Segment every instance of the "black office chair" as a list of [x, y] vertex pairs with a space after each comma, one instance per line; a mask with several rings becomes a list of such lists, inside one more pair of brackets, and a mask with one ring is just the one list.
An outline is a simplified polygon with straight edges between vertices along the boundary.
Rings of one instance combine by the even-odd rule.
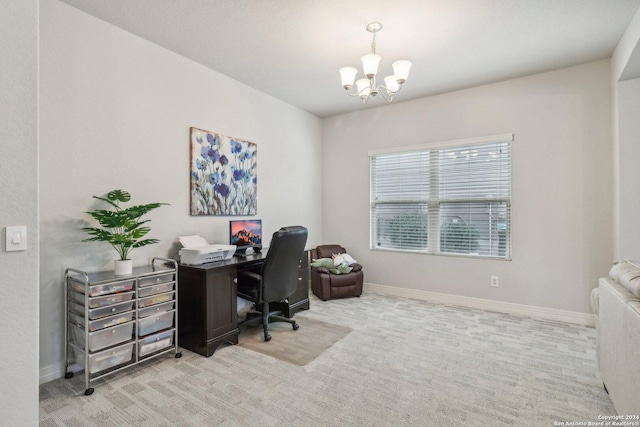
[[268, 331], [268, 323], [275, 321], [281, 321], [291, 323], [294, 331], [300, 327], [294, 320], [281, 316], [281, 312], [269, 312], [269, 303], [281, 302], [286, 300], [296, 289], [297, 285], [298, 265], [305, 248], [308, 232], [306, 228], [301, 226], [290, 226], [282, 228], [273, 234], [269, 249], [260, 273], [250, 272], [239, 272], [237, 283], [239, 296], [254, 303], [256, 310], [260, 309], [260, 312], [247, 312], [247, 320], [240, 323], [243, 325], [257, 323], [261, 320], [263, 325], [265, 341], [270, 341], [271, 337]]

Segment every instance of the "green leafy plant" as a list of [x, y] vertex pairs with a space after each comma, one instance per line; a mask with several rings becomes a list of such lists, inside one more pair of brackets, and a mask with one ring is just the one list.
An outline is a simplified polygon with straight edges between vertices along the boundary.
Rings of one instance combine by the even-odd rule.
[[464, 253], [472, 253], [477, 251], [479, 234], [475, 225], [470, 225], [461, 222], [441, 223], [440, 237], [441, 252]]
[[141, 216], [167, 203], [154, 203], [123, 208], [120, 204], [130, 202], [131, 196], [126, 190], [112, 190], [104, 197], [93, 196], [94, 198], [105, 202], [112, 206], [113, 210], [102, 209], [86, 212], [99, 222], [102, 228], [92, 227], [86, 227], [82, 229], [93, 237], [87, 238], [82, 242], [97, 241], [104, 241], [109, 243], [117, 252], [121, 260], [126, 260], [133, 249], [160, 242], [158, 239], [142, 239], [150, 232], [150, 226], [142, 226], [151, 220], [141, 220]]

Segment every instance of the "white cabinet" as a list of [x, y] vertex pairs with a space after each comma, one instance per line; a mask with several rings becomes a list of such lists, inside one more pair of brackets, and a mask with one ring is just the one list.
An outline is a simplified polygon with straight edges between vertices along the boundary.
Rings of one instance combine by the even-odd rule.
[[113, 271], [92, 273], [70, 268], [65, 271], [65, 338], [65, 378], [70, 378], [75, 374], [71, 367], [78, 371], [84, 370], [85, 382], [85, 395], [93, 394], [94, 389], [89, 386], [91, 382], [101, 377], [120, 371], [138, 363], [174, 351], [176, 359], [181, 357], [177, 339], [178, 315], [177, 297], [178, 293], [177, 264], [174, 260], [154, 257], [151, 266], [134, 268], [133, 274], [125, 276], [116, 276]]

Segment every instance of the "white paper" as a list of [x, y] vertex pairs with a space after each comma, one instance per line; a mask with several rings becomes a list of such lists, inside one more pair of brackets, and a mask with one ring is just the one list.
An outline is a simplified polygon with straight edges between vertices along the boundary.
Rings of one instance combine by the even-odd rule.
[[205, 239], [198, 235], [193, 235], [191, 236], [185, 236], [179, 237], [181, 244], [186, 248], [194, 248], [206, 246], [210, 246]]

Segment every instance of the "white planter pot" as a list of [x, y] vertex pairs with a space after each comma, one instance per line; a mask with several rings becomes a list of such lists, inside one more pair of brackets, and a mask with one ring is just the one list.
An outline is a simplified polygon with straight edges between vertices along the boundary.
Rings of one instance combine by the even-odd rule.
[[132, 260], [128, 259], [126, 260], [115, 260], [115, 275], [128, 275], [132, 274], [132, 270], [133, 266]]

